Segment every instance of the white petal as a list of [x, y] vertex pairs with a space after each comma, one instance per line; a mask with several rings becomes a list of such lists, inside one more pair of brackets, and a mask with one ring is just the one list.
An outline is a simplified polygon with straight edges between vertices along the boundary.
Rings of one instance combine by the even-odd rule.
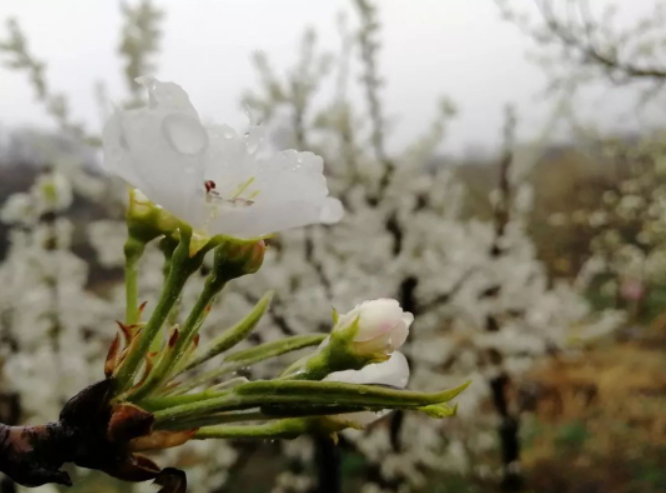
[[216, 233], [242, 238], [249, 239], [269, 234], [278, 231], [282, 231], [316, 222], [317, 210], [313, 205], [307, 202], [289, 202], [291, 203], [276, 204], [271, 207], [233, 205], [229, 204], [221, 206], [218, 213], [210, 223], [210, 229]]
[[346, 421], [354, 423], [357, 427], [364, 428], [368, 426], [374, 422], [390, 413], [391, 412], [387, 410], [378, 412], [364, 411], [353, 413], [349, 413], [337, 415], [341, 421]]
[[103, 149], [104, 153], [103, 166], [106, 171], [116, 175], [135, 186], [140, 188], [143, 183], [131, 159], [129, 146], [123, 133], [121, 122], [121, 114], [116, 110], [103, 129]]
[[179, 85], [169, 82], [162, 82], [153, 77], [147, 76], [139, 77], [135, 80], [148, 90], [149, 100], [149, 107], [154, 108], [159, 107], [163, 109], [177, 110], [195, 115], [197, 114], [189, 99], [188, 95]]
[[320, 222], [327, 224], [332, 224], [336, 223], [340, 221], [344, 215], [344, 209], [342, 203], [338, 199], [332, 198], [327, 198], [325, 201], [319, 217]]
[[402, 388], [406, 388], [410, 374], [409, 365], [405, 356], [401, 352], [395, 351], [387, 362], [376, 364], [371, 364], [366, 366], [360, 370], [349, 370], [331, 373], [324, 378], [324, 381], [333, 381], [356, 384], [370, 384], [387, 385]]
[[166, 139], [175, 151], [185, 155], [195, 156], [204, 152], [208, 145], [208, 135], [198, 120], [190, 115], [174, 113], [166, 116], [162, 121], [162, 131]]

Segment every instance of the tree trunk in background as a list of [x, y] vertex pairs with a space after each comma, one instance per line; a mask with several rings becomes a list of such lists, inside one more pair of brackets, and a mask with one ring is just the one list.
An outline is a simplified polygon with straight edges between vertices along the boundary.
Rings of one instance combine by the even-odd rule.
[[523, 489], [523, 478], [520, 469], [519, 419], [511, 414], [508, 403], [508, 393], [510, 381], [507, 375], [501, 375], [490, 380], [490, 385], [494, 406], [500, 418], [500, 423], [498, 429], [501, 450], [503, 475], [501, 485], [502, 491], [510, 493], [518, 492]]
[[[19, 396], [16, 394], [0, 395], [0, 422], [10, 425], [15, 425], [19, 423], [21, 411], [20, 408]], [[17, 493], [17, 485], [9, 477], [5, 476], [0, 480], [0, 493]]]
[[[500, 420], [498, 430], [502, 460], [503, 477], [500, 485], [502, 491], [510, 493], [522, 491], [524, 482], [521, 470], [520, 457], [519, 413], [513, 414], [509, 403], [511, 379], [504, 369], [504, 356], [497, 347], [489, 350], [490, 361], [499, 374], [489, 380], [494, 407]], [[514, 192], [510, 176], [513, 162], [513, 149], [516, 120], [512, 107], [507, 107], [504, 131], [504, 152], [499, 166], [498, 189], [501, 197], [496, 203], [493, 216], [494, 228], [494, 240], [489, 253], [491, 259], [498, 260], [507, 253], [503, 244], [511, 217]], [[491, 334], [502, 330], [501, 321], [497, 313], [491, 313], [486, 316], [485, 330]], [[498, 300], [502, 290], [502, 284], [490, 287], [480, 294], [480, 299]]]
[[341, 450], [329, 437], [313, 437], [315, 448], [315, 463], [317, 470], [317, 486], [313, 493], [342, 493], [341, 456]]

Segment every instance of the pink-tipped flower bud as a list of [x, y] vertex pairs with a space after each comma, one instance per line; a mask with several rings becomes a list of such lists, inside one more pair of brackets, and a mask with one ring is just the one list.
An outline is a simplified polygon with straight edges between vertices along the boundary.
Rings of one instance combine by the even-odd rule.
[[371, 356], [386, 359], [397, 349], [403, 345], [409, 335], [409, 328], [415, 318], [411, 313], [403, 311], [398, 301], [391, 299], [378, 299], [362, 303], [346, 314], [340, 316], [333, 330], [333, 336], [337, 333], [346, 333], [351, 330], [354, 332], [350, 345], [352, 352], [360, 356]]

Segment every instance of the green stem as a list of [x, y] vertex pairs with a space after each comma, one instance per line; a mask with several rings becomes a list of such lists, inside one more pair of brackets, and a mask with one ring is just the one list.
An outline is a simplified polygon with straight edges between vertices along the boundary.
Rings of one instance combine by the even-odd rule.
[[190, 370], [215, 357], [218, 355], [227, 351], [242, 341], [250, 334], [262, 317], [270, 304], [273, 294], [272, 292], [268, 292], [259, 300], [250, 312], [243, 319], [233, 326], [226, 330], [209, 344], [201, 353], [186, 364], [177, 374]]
[[[164, 256], [164, 261], [162, 270], [164, 281], [168, 278], [171, 268], [174, 251], [178, 244], [179, 241], [170, 236], [164, 236], [159, 243], [159, 247]], [[166, 325], [171, 327], [177, 323], [180, 309], [180, 299], [174, 305], [167, 318]], [[151, 350], [159, 350], [159, 346], [158, 348], [151, 348]], [[159, 337], [155, 339], [159, 341]]]
[[195, 337], [202, 325], [208, 313], [208, 309], [215, 297], [219, 294], [226, 284], [227, 280], [217, 274], [213, 273], [206, 280], [204, 287], [183, 326], [181, 335], [176, 344], [176, 348], [173, 354], [172, 360], [167, 367], [173, 370], [187, 352]]
[[138, 287], [138, 263], [145, 250], [145, 243], [131, 236], [129, 236], [124, 245], [125, 261], [125, 267], [124, 271], [125, 275], [126, 303], [126, 315], [125, 319], [127, 324], [130, 325], [137, 323], [139, 318]]
[[192, 233], [183, 228], [178, 246], [174, 252], [172, 267], [164, 286], [158, 303], [150, 318], [139, 334], [132, 342], [127, 357], [120, 368], [116, 376], [117, 386], [115, 390], [119, 393], [131, 387], [138, 371], [154, 339], [158, 335], [163, 324], [174, 304], [177, 300], [188, 278], [201, 263], [203, 255], [197, 254], [190, 259], [189, 252], [189, 244]]
[[198, 387], [211, 380], [230, 374], [247, 366], [244, 362], [238, 362], [240, 363], [224, 364], [217, 368], [211, 370], [193, 378], [187, 380], [183, 383], [173, 389], [173, 393], [182, 394]]
[[218, 281], [219, 277], [212, 274], [207, 279], [203, 289], [199, 296], [195, 305], [186, 319], [174, 348], [163, 356], [146, 380], [131, 396], [132, 402], [138, 402], [148, 396], [167, 379], [182, 357], [186, 353], [196, 334], [203, 323], [208, 312], [208, 307], [215, 297], [226, 283]]

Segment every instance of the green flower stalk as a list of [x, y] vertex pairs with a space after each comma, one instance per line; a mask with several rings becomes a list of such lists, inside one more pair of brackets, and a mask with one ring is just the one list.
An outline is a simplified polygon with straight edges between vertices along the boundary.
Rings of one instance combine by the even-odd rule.
[[181, 226], [179, 243], [173, 254], [169, 276], [166, 280], [159, 300], [151, 316], [145, 326], [138, 328], [136, 335], [131, 342], [126, 355], [115, 375], [116, 384], [119, 391], [124, 391], [133, 385], [136, 375], [154, 340], [178, 298], [187, 280], [202, 264], [205, 251], [201, 251], [192, 258], [189, 254], [191, 230]]
[[[265, 247], [263, 241], [248, 243], [226, 240], [214, 248], [214, 262], [213, 267], [196, 302], [181, 329], [175, 332], [169, 339], [159, 361], [149, 374], [147, 378], [129, 397], [133, 402], [137, 402], [149, 395], [174, 373], [193, 344], [215, 298], [229, 281], [257, 271], [263, 262]], [[249, 330], [255, 325], [250, 325]]]
[[144, 252], [147, 244], [160, 236], [175, 234], [178, 229], [178, 220], [165, 210], [149, 201], [141, 192], [135, 189], [130, 189], [128, 206], [126, 217], [128, 232], [128, 237], [124, 246], [125, 262], [126, 310], [126, 325], [137, 324], [139, 320], [138, 283], [138, 263]]

